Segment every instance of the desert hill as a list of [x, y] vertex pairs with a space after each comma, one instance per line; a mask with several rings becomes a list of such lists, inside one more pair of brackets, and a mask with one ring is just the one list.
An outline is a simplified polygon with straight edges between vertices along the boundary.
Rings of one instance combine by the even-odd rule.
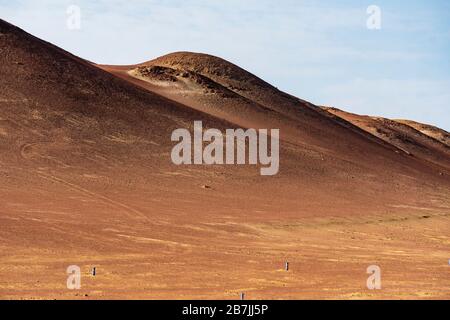
[[[415, 124], [400, 125], [398, 130], [389, 122], [369, 122], [380, 130], [390, 130], [388, 134], [380, 134], [343, 114], [326, 110], [285, 93], [235, 65], [217, 57], [187, 52], [170, 54], [141, 64], [126, 66], [96, 65], [43, 41], [0, 19], [0, 200], [0, 298], [234, 298], [244, 290], [250, 298], [352, 297], [371, 296], [360, 287], [365, 283], [365, 267], [378, 262], [392, 274], [409, 273], [406, 279], [387, 276], [385, 295], [396, 296], [401, 289], [409, 297], [431, 292], [432, 297], [447, 296], [442, 289], [449, 284], [441, 263], [447, 263], [450, 198], [449, 161], [445, 133]], [[207, 128], [280, 128], [281, 138], [279, 175], [271, 177], [260, 176], [257, 166], [197, 165], [176, 166], [170, 161], [171, 132], [178, 128], [192, 129], [194, 120], [202, 120]], [[83, 268], [83, 289], [79, 292], [67, 290], [65, 269], [73, 263]], [[280, 270], [285, 260], [291, 261], [292, 269], [288, 275]], [[99, 276], [90, 277], [88, 269], [95, 265]], [[432, 139], [424, 131], [439, 132]]]

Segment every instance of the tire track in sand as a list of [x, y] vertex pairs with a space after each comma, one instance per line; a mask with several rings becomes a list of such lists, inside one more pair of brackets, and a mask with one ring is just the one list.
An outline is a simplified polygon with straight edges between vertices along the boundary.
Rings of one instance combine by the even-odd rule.
[[[86, 194], [95, 199], [100, 200], [116, 208], [120, 208], [125, 210], [128, 217], [136, 219], [137, 217], [146, 221], [151, 221], [144, 213], [121, 202], [113, 200], [107, 197], [91, 191], [84, 188], [78, 185], [69, 182], [63, 179], [56, 177], [52, 175], [48, 175], [38, 171], [38, 175], [44, 179], [62, 184], [73, 190], [75, 190], [81, 193]], [[129, 212], [135, 213], [131, 215]]]
[[[44, 179], [62, 184], [69, 188], [81, 193], [86, 194], [94, 198], [94, 199], [101, 200], [115, 207], [123, 208], [126, 211], [132, 211], [135, 215], [130, 214], [127, 212], [127, 216], [134, 219], [137, 217], [143, 220], [152, 222], [144, 213], [125, 204], [111, 199], [107, 197], [88, 190], [78, 185], [69, 182], [63, 179], [56, 177], [52, 175], [48, 175], [38, 171], [38, 175]], [[190, 244], [172, 241], [153, 238], [140, 238], [148, 241], [165, 244], [171, 247], [181, 247], [187, 253], [193, 252]], [[125, 234], [120, 236], [126, 236]]]

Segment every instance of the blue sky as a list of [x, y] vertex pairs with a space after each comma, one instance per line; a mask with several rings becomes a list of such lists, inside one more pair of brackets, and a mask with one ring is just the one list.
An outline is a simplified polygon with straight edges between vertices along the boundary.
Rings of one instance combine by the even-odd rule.
[[[98, 63], [131, 64], [148, 60], [173, 51], [190, 51], [210, 53], [222, 57], [239, 65], [285, 91], [317, 104], [333, 106], [357, 113], [416, 120], [436, 125], [450, 131], [450, 1], [398, 0], [341, 0], [337, 1], [287, 0], [270, 1], [266, 0], [102, 0], [98, 1], [80, 0], [16, 0], [0, 0], [0, 17], [21, 27], [31, 33], [82, 57]], [[68, 5], [78, 5], [81, 10], [81, 30], [69, 30], [66, 26]], [[371, 4], [381, 8], [381, 30], [370, 30], [365, 26], [369, 16], [366, 11]]]

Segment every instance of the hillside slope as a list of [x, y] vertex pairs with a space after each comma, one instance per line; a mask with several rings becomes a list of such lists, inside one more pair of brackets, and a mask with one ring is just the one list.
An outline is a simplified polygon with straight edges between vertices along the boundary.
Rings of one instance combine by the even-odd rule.
[[450, 167], [450, 149], [445, 140], [445, 131], [440, 129], [441, 135], [432, 135], [438, 132], [436, 128], [432, 131], [426, 129], [418, 130], [427, 126], [416, 122], [414, 127], [410, 122], [392, 120], [380, 117], [363, 116], [343, 111], [336, 108], [324, 108], [325, 110], [346, 120], [377, 137], [398, 148], [407, 154], [430, 162], [448, 170]]

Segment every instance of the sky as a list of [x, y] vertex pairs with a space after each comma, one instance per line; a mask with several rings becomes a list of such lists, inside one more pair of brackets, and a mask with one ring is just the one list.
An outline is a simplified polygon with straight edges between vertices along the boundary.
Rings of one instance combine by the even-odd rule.
[[[341, 0], [337, 1], [289, 0], [121, 0], [0, 0], [0, 17], [47, 41], [90, 61], [106, 64], [136, 64], [174, 51], [189, 51], [213, 54], [235, 63], [284, 91], [319, 105], [333, 106], [355, 113], [414, 120], [435, 125], [450, 131], [450, 0]], [[80, 8], [79, 28], [73, 23], [75, 15], [70, 6]], [[378, 15], [367, 9], [374, 5], [380, 10]]]

